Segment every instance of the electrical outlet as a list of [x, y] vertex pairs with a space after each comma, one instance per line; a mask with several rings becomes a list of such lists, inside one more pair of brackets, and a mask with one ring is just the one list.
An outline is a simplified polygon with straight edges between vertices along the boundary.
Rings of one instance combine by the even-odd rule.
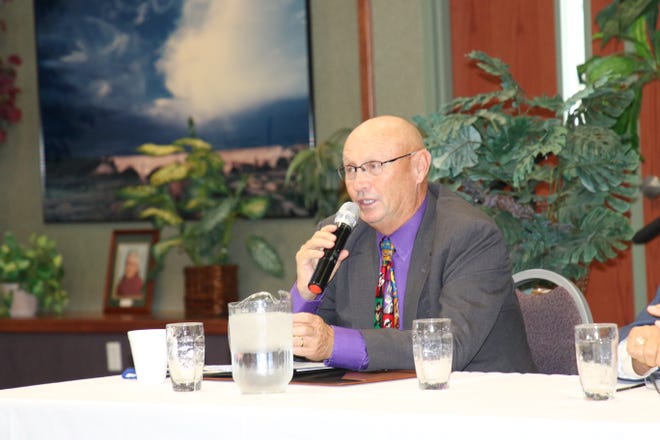
[[117, 341], [106, 342], [107, 368], [109, 372], [118, 372], [122, 371], [121, 343]]

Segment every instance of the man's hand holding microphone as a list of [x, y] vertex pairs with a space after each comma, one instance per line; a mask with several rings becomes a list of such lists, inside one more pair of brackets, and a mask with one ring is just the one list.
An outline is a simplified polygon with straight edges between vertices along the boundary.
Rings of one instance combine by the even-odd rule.
[[[303, 244], [296, 254], [297, 276], [297, 287], [301, 296], [308, 301], [316, 299], [323, 291], [341, 263], [348, 257], [348, 251], [343, 249], [350, 233], [357, 222], [359, 214], [359, 207], [354, 202], [346, 202], [336, 214], [334, 223], [320, 228], [308, 241]], [[325, 323], [322, 318], [317, 315], [309, 313], [296, 313], [293, 317], [294, 355], [305, 357], [313, 361], [319, 361], [327, 359], [331, 356], [334, 340], [334, 333], [333, 328]]]

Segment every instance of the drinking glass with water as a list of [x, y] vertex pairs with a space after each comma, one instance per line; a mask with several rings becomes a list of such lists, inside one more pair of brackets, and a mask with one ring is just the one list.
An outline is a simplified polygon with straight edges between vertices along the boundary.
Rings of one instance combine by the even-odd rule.
[[575, 325], [575, 342], [577, 365], [581, 384], [586, 398], [590, 400], [605, 400], [614, 398], [617, 384], [617, 360], [618, 330], [616, 324], [610, 323], [590, 323]]

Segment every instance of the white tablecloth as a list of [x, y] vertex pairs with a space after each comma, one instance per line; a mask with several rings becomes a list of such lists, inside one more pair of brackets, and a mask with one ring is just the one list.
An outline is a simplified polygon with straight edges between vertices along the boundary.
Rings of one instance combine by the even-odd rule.
[[[628, 439], [638, 435], [657, 436], [660, 432], [660, 396], [655, 391], [644, 387], [617, 393], [616, 398], [609, 401], [588, 401], [582, 396], [578, 376], [486, 373], [452, 373], [449, 390], [420, 391], [415, 379], [336, 387], [291, 384], [284, 394], [242, 395], [233, 381], [204, 381], [201, 392], [175, 393], [168, 382], [161, 385], [148, 386], [116, 376], [19, 388], [0, 391], [0, 439], [187, 439], [222, 438], [245, 439], [357, 439], [388, 438], [400, 440], [419, 438], [456, 438], [599, 439]], [[386, 435], [378, 434], [385, 421], [390, 421]]]

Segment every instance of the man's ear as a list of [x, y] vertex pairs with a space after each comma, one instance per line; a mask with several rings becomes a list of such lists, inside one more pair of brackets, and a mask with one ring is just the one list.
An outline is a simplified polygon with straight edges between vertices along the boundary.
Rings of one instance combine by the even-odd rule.
[[429, 151], [425, 148], [421, 150], [413, 156], [415, 169], [417, 173], [417, 179], [418, 183], [426, 179], [430, 168], [431, 162], [431, 155]]

